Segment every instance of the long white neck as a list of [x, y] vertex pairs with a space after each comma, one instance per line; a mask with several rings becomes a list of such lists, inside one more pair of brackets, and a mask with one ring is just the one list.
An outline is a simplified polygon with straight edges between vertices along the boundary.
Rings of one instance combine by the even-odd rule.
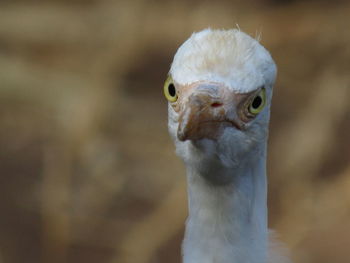
[[189, 198], [189, 216], [186, 225], [185, 238], [183, 244], [183, 263], [266, 263], [267, 253], [267, 192], [266, 174], [265, 170], [266, 166], [266, 150], [263, 149], [262, 156], [247, 158], [246, 162], [239, 165], [235, 168], [225, 168], [215, 169], [214, 177], [234, 178], [231, 182], [220, 185], [214, 185], [203, 173], [203, 167], [187, 165], [188, 190]]

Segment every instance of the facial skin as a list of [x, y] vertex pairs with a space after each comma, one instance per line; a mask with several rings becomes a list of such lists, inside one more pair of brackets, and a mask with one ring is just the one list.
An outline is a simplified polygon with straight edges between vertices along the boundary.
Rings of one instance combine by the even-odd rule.
[[178, 90], [177, 95], [178, 99], [172, 103], [173, 108], [179, 115], [179, 126], [177, 132], [178, 139], [182, 141], [191, 140], [209, 139], [216, 140], [221, 136], [226, 127], [233, 127], [240, 130], [245, 130], [248, 122], [254, 118], [262, 110], [266, 103], [265, 88], [262, 87], [248, 93], [236, 93], [232, 92], [226, 87], [219, 83], [202, 82], [199, 82], [176, 89], [176, 85], [174, 89]]

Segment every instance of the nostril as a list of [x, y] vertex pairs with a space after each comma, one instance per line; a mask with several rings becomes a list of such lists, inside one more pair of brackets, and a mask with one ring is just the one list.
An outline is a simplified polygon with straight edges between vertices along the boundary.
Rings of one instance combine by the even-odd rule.
[[211, 104], [211, 107], [215, 107], [213, 108], [218, 107], [222, 106], [222, 104], [223, 103], [215, 102]]

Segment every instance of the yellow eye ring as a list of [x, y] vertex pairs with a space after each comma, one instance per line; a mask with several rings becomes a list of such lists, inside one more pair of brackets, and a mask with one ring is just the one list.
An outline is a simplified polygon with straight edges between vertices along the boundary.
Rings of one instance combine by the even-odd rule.
[[176, 102], [178, 98], [176, 88], [173, 82], [173, 80], [171, 76], [169, 75], [164, 84], [163, 91], [164, 89], [164, 94], [166, 98], [169, 102]]
[[259, 93], [255, 96], [249, 105], [248, 110], [251, 114], [255, 115], [261, 112], [264, 107], [266, 103], [266, 93], [265, 88], [262, 88]]

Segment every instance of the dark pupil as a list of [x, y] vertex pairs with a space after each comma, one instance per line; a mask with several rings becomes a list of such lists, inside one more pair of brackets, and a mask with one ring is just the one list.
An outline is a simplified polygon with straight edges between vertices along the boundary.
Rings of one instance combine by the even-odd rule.
[[168, 93], [169, 91], [170, 96], [174, 97], [176, 94], [176, 90], [174, 84], [170, 83], [172, 84], [169, 84], [168, 89]]
[[262, 100], [261, 96], [256, 96], [253, 101], [252, 103], [252, 107], [255, 109], [260, 108], [258, 107], [262, 104]]

